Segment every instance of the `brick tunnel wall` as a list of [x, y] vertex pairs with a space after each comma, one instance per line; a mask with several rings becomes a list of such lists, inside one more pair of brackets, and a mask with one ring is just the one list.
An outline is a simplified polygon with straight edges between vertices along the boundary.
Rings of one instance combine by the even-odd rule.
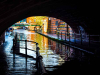
[[0, 31], [0, 35], [9, 27], [20, 20], [21, 20], [27, 17], [34, 16], [45, 16], [54, 17], [58, 19], [60, 19], [69, 24], [73, 30], [77, 33], [79, 32], [78, 30], [78, 26], [82, 26], [85, 29], [86, 33], [91, 34], [95, 34], [95, 35], [99, 34], [100, 30], [98, 24], [99, 24], [97, 20], [98, 14], [98, 5], [97, 3], [99, 2], [91, 2], [93, 1], [88, 2], [82, 1], [78, 2], [74, 1], [73, 3], [73, 1], [71, 2], [67, 1], [67, 2], [64, 0], [13, 0], [7, 1], [9, 0], [4, 0], [0, 2], [0, 11], [1, 9], [0, 16], [0, 27], [1, 25]]

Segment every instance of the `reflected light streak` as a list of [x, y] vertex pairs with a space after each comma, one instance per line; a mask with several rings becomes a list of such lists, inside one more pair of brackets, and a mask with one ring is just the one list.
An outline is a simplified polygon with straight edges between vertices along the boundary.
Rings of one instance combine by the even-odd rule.
[[[25, 38], [29, 40], [30, 41], [34, 41], [38, 43], [40, 45], [38, 45], [40, 49], [39, 51], [40, 53], [43, 57], [43, 62], [45, 66], [50, 66], [50, 65], [54, 66], [61, 65], [64, 63], [64, 59], [62, 58], [61, 57], [59, 54], [55, 54], [56, 52], [55, 53], [56, 48], [55, 50], [56, 47], [53, 46], [56, 46], [54, 42], [53, 45], [50, 45], [48, 40], [49, 39], [45, 37], [40, 35], [40, 34], [30, 32], [26, 30], [20, 30], [22, 31], [18, 31], [16, 32], [24, 33], [24, 35], [25, 37], [20, 36], [23, 37], [20, 39], [25, 39]], [[35, 49], [36, 51], [36, 48], [35, 44], [31, 43], [27, 43], [27, 47], [34, 50]], [[34, 51], [32, 51], [28, 50], [27, 53], [29, 55], [34, 56], [35, 59], [36, 57], [36, 55]], [[20, 42], [20, 46], [23, 47], [25, 47], [25, 42]], [[26, 54], [25, 53], [25, 49], [20, 49], [20, 53]]]

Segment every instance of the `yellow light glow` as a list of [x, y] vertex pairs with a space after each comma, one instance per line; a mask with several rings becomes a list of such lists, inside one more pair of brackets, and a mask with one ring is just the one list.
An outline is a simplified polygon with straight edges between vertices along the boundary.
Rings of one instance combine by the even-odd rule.
[[[26, 18], [28, 24], [29, 22], [29, 25], [37, 25], [42, 26], [42, 28], [43, 32], [47, 32], [48, 24], [48, 17], [46, 16], [34, 16]], [[34, 27], [29, 27], [30, 30], [34, 30]], [[38, 26], [37, 29], [39, 29]], [[44, 27], [43, 25], [44, 23]]]

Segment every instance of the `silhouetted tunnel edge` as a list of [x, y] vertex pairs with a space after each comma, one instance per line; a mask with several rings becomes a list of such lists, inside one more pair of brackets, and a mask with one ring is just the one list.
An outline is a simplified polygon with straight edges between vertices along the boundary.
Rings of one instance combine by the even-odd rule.
[[[53, 0], [42, 3], [37, 3], [37, 5], [32, 5], [25, 3], [27, 4], [27, 8], [24, 7], [25, 4], [24, 3], [19, 6], [20, 5], [15, 6], [13, 9], [9, 9], [8, 11], [4, 11], [7, 12], [7, 13], [0, 15], [1, 17], [0, 24], [1, 26], [0, 31], [0, 35], [2, 35], [5, 30], [12, 25], [18, 21], [27, 17], [32, 16], [47, 16], [54, 17], [58, 19], [60, 19], [69, 24], [74, 31], [77, 32], [78, 32], [77, 29], [78, 31], [77, 27], [80, 26], [81, 26], [85, 29], [86, 33], [97, 34], [99, 34], [95, 32], [97, 32], [97, 29], [90, 28], [90, 25], [89, 27], [86, 21], [88, 20], [85, 21], [84, 17], [80, 15], [80, 17], [84, 18], [83, 19], [82, 21], [80, 18], [76, 18], [79, 17], [76, 15], [80, 14], [78, 13], [79, 11], [77, 12], [77, 8], [78, 10], [77, 5], [75, 8], [75, 5], [71, 6], [70, 4], [66, 5], [63, 4], [67, 4], [59, 0], [58, 3], [56, 1], [52, 2], [52, 1]], [[72, 14], [76, 13], [75, 15]], [[72, 10], [73, 8], [74, 10], [74, 11]], [[81, 10], [80, 12], [82, 14]], [[56, 6], [55, 4], [56, 2]], [[61, 7], [60, 5], [61, 3]], [[88, 21], [90, 21], [89, 19]], [[92, 25], [91, 26], [92, 28]]]
[[[3, 17], [6, 18], [4, 21], [2, 21], [1, 25], [4, 26], [5, 24], [5, 28], [4, 28], [0, 30], [1, 33], [4, 32], [5, 29], [6, 29], [14, 23], [20, 20], [33, 15], [34, 16], [39, 16], [37, 15], [41, 16], [40, 15], [46, 16], [44, 15], [48, 16], [58, 18], [66, 22], [67, 23], [74, 29], [79, 25], [81, 25], [82, 24], [84, 25], [81, 27], [85, 27], [86, 26], [83, 26], [88, 24], [83, 24], [85, 22], [83, 22], [75, 17], [72, 16], [75, 16], [71, 13], [73, 12], [72, 9], [74, 9], [74, 13], [78, 12], [77, 11], [77, 7], [76, 9], [74, 4], [72, 7], [70, 4], [65, 5], [67, 6], [63, 5], [66, 3], [63, 2], [59, 0], [57, 3], [56, 1], [53, 2], [51, 1], [53, 0], [42, 3], [39, 4], [38, 2], [37, 5], [31, 5], [26, 3], [28, 7], [26, 8], [24, 8], [25, 3], [24, 5], [24, 3], [19, 6], [19, 5], [14, 8], [12, 9], [14, 10], [9, 10], [9, 12], [7, 14], [9, 15], [4, 14], [7, 15]], [[91, 30], [93, 29], [88, 28]], [[60, 3], [65, 3], [64, 4], [63, 4]], [[59, 4], [60, 4], [61, 5], [60, 7]], [[56, 6], [55, 3], [55, 2], [56, 2]], [[70, 6], [70, 10], [69, 8]], [[87, 27], [86, 29], [88, 29]], [[44, 8], [45, 7], [47, 8]], [[68, 8], [65, 8], [66, 7]], [[8, 19], [7, 17], [8, 16]]]

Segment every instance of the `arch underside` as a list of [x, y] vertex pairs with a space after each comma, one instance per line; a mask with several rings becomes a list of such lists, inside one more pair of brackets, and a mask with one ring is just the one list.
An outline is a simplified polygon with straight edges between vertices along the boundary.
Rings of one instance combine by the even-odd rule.
[[[23, 19], [27, 17], [34, 16], [45, 16], [54, 17], [62, 20], [69, 24], [73, 30], [77, 33], [79, 32], [78, 30], [78, 26], [82, 26], [85, 30], [85, 32], [92, 34], [99, 34], [98, 29], [99, 29], [95, 18], [96, 18], [96, 13], [94, 17], [94, 15], [93, 11], [92, 13], [93, 8], [92, 4], [89, 4], [90, 5], [89, 7], [87, 2], [86, 4], [85, 2], [85, 4], [81, 2], [82, 3], [74, 2], [66, 2], [62, 0], [57, 0], [57, 1], [52, 0], [42, 1], [43, 0], [39, 1], [34, 1], [30, 0], [28, 1], [24, 0], [26, 1], [21, 0], [23, 1], [22, 3], [17, 1], [12, 3], [10, 2], [7, 3], [7, 2], [2, 3], [1, 7], [2, 5], [3, 7], [1, 9], [2, 12], [0, 12], [1, 13], [0, 16], [0, 26], [1, 24], [0, 34], [1, 34], [9, 27], [18, 21]], [[91, 6], [92, 6], [91, 9], [90, 6]], [[4, 9], [5, 8], [7, 9]]]

